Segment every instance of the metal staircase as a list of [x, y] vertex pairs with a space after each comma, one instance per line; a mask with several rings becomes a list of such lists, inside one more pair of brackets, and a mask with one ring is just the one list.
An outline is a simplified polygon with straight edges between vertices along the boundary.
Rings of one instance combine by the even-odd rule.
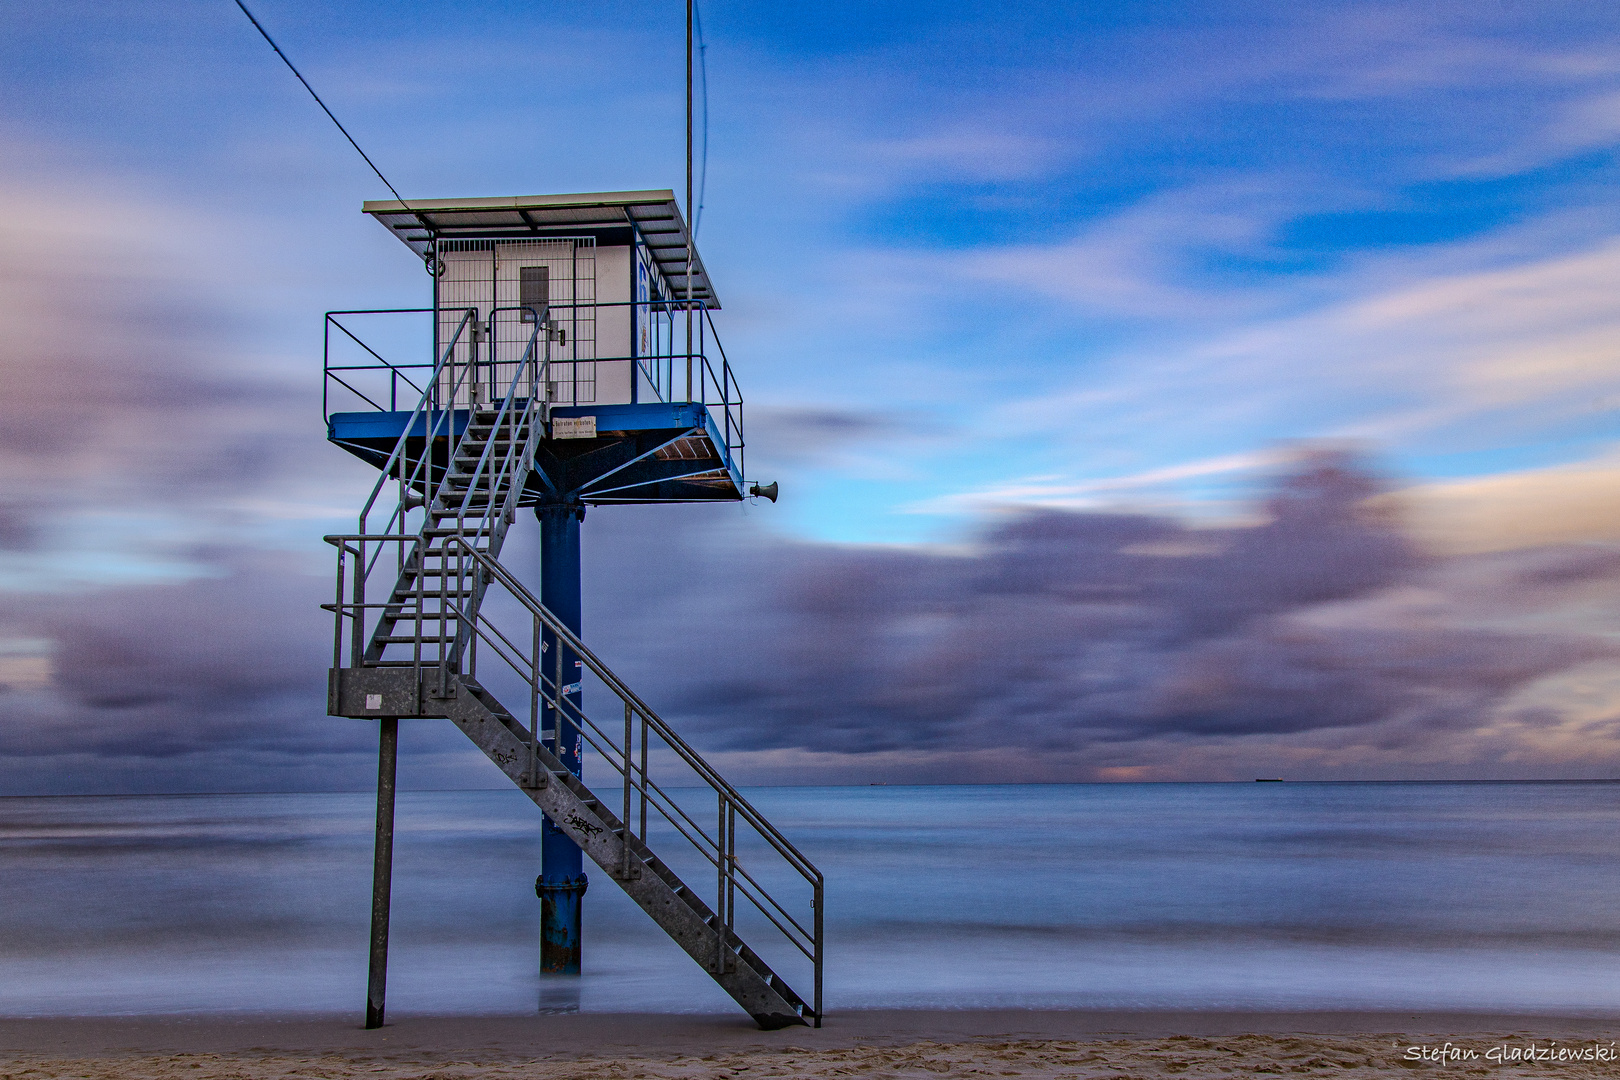
[[[325, 538], [338, 549], [334, 647], [328, 706], [333, 715], [376, 718], [437, 717], [449, 719], [766, 1030], [821, 1021], [823, 876], [793, 845], [500, 563], [500, 550], [520, 504], [530, 502], [535, 455], [547, 436], [547, 323], [539, 317], [521, 361], [452, 361], [463, 334], [483, 339], [470, 311], [443, 352], [360, 517], [358, 532]], [[807, 1002], [739, 934], [739, 922], [774, 941], [773, 951], [808, 966], [814, 989]], [[557, 750], [577, 739], [592, 752], [591, 771], [606, 767], [618, 797], [614, 809], [566, 767]], [[661, 839], [675, 842], [683, 871], [710, 874], [708, 900], [648, 845], [649, 818]], [[609, 721], [599, 722], [579, 704], [587, 677], [607, 693]], [[398, 495], [381, 529], [367, 526], [388, 491]], [[496, 697], [496, 690], [523, 708], [515, 712]], [[486, 340], [495, 341], [492, 313]]]

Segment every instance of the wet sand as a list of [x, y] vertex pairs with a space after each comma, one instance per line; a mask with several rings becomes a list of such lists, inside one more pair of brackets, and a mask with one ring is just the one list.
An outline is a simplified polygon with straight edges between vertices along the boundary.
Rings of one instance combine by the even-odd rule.
[[515, 1017], [398, 1017], [378, 1031], [365, 1031], [351, 1018], [190, 1017], [0, 1019], [0, 1079], [167, 1080], [281, 1080], [294, 1077], [465, 1080], [624, 1078], [882, 1077], [887, 1078], [1016, 1077], [1115, 1080], [1283, 1074], [1381, 1078], [1416, 1071], [1523, 1077], [1620, 1077], [1620, 1020], [1464, 1014], [958, 1011], [893, 1011], [833, 1014], [821, 1030], [757, 1031], [744, 1017], [592, 1014]]

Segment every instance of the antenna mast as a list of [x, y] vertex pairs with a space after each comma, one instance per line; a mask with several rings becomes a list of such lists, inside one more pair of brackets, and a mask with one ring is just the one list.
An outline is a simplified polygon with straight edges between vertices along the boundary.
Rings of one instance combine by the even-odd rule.
[[[693, 211], [693, 0], [686, 0], [686, 188], [685, 211], [690, 220]], [[685, 279], [686, 293], [686, 401], [693, 401], [693, 314], [692, 309], [694, 240], [689, 219]]]

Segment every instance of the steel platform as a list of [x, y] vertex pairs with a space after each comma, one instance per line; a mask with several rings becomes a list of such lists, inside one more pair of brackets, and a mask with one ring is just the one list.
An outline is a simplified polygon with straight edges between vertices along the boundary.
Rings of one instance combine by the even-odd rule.
[[[520, 505], [561, 501], [593, 505], [740, 501], [744, 496], [741, 466], [728, 449], [725, 412], [698, 403], [645, 403], [560, 406], [548, 410], [547, 437], [538, 443], [533, 469], [524, 484]], [[422, 475], [416, 470], [427, 450], [425, 435], [437, 418], [417, 413], [411, 434], [404, 431], [413, 414], [405, 411], [334, 412], [328, 419], [328, 440], [377, 468], [385, 468], [402, 435], [406, 435], [407, 475]], [[467, 426], [469, 410], [451, 410], [450, 436], [440, 436], [424, 471], [436, 485], [448, 463], [449, 452]], [[575, 421], [561, 426], [556, 420]]]

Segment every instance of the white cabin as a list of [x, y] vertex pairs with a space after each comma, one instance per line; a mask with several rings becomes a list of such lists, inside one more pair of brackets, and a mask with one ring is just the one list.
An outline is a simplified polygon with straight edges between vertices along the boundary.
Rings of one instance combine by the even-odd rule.
[[432, 277], [436, 358], [454, 342], [451, 368], [477, 370], [445, 404], [459, 405], [502, 398], [532, 340], [546, 364], [548, 402], [561, 406], [686, 400], [687, 356], [704, 352], [700, 339], [686, 345], [684, 310], [690, 305], [703, 323], [702, 312], [720, 307], [671, 190], [519, 197], [366, 202], [363, 208], [419, 254]]

